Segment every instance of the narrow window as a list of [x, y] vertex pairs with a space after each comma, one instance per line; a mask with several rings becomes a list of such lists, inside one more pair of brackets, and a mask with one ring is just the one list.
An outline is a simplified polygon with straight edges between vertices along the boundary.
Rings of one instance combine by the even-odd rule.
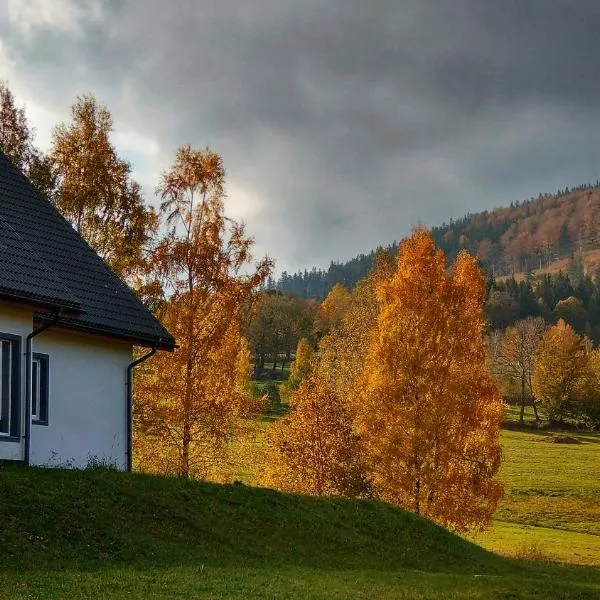
[[49, 393], [49, 356], [44, 354], [34, 353], [32, 361], [31, 380], [32, 389], [31, 398], [31, 417], [33, 423], [41, 425], [48, 425]]
[[20, 337], [0, 333], [0, 440], [19, 441], [20, 391]]

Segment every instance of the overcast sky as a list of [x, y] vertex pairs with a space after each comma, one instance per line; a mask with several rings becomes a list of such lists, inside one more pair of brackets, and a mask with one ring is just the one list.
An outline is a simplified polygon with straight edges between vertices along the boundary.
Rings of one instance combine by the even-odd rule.
[[0, 0], [0, 78], [7, 81], [36, 129], [38, 145], [47, 149], [53, 125], [68, 117], [69, 106], [78, 94], [91, 92], [112, 111], [115, 122], [115, 145], [130, 162], [151, 203], [160, 172], [170, 163], [178, 145], [209, 146], [223, 155], [228, 172], [228, 214], [244, 220], [257, 242], [256, 252], [277, 258], [277, 271], [327, 265], [331, 259], [342, 261], [403, 236], [416, 224], [436, 225], [445, 220], [580, 183], [595, 181], [600, 175], [600, 0], [111, 0]]

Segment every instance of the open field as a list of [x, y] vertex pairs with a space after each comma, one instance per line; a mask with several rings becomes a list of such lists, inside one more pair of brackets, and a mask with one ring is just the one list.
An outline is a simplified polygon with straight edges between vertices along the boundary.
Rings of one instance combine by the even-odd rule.
[[501, 475], [506, 483], [506, 493], [491, 530], [474, 539], [490, 550], [511, 554], [522, 552], [570, 562], [600, 565], [600, 434], [569, 434], [581, 442], [580, 444], [560, 444], [543, 441], [553, 435], [545, 431], [529, 430], [523, 431], [503, 430], [502, 435], [504, 458]]
[[324, 499], [290, 495], [239, 485], [217, 485], [176, 479], [98, 471], [63, 471], [9, 467], [0, 469], [0, 543], [4, 552], [0, 568], [0, 599], [85, 598], [196, 598], [317, 599], [394, 598], [597, 599], [600, 595], [600, 570], [587, 567], [563, 566], [506, 559], [489, 552], [421, 518], [378, 502], [336, 498]]

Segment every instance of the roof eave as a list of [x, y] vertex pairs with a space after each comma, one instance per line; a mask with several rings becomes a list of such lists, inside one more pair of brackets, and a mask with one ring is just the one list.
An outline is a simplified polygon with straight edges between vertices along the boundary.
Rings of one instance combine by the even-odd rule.
[[[133, 332], [122, 331], [84, 323], [78, 323], [72, 320], [65, 321], [59, 320], [57, 325], [65, 329], [69, 329], [73, 331], [85, 332], [117, 339], [125, 340], [137, 345], [151, 348], [155, 347], [160, 350], [170, 351], [174, 351], [178, 346], [175, 340], [161, 337], [149, 336]], [[36, 317], [40, 320], [45, 322], [51, 320], [52, 315], [43, 313], [37, 313]]]

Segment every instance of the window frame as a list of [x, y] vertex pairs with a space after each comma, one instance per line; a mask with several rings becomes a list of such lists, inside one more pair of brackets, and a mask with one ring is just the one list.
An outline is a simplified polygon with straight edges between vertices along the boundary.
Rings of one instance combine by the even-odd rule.
[[4, 359], [3, 355], [0, 365], [0, 403], [2, 412], [4, 411], [5, 395], [8, 390], [8, 405], [9, 419], [8, 432], [4, 432], [0, 431], [0, 443], [5, 442], [21, 442], [21, 372], [22, 340], [21, 336], [0, 332], [0, 343], [5, 342], [10, 343], [11, 353], [9, 371], [9, 381], [7, 385], [4, 381]]
[[[48, 426], [49, 422], [49, 398], [50, 378], [49, 374], [50, 370], [50, 359], [48, 354], [38, 353], [33, 352], [32, 355], [31, 378], [32, 393], [31, 394], [31, 424]], [[38, 390], [34, 390], [34, 378], [33, 374], [34, 370], [33, 366], [34, 362], [38, 364], [37, 386]], [[33, 410], [34, 392], [38, 392], [37, 403], [37, 410], [35, 414]]]

